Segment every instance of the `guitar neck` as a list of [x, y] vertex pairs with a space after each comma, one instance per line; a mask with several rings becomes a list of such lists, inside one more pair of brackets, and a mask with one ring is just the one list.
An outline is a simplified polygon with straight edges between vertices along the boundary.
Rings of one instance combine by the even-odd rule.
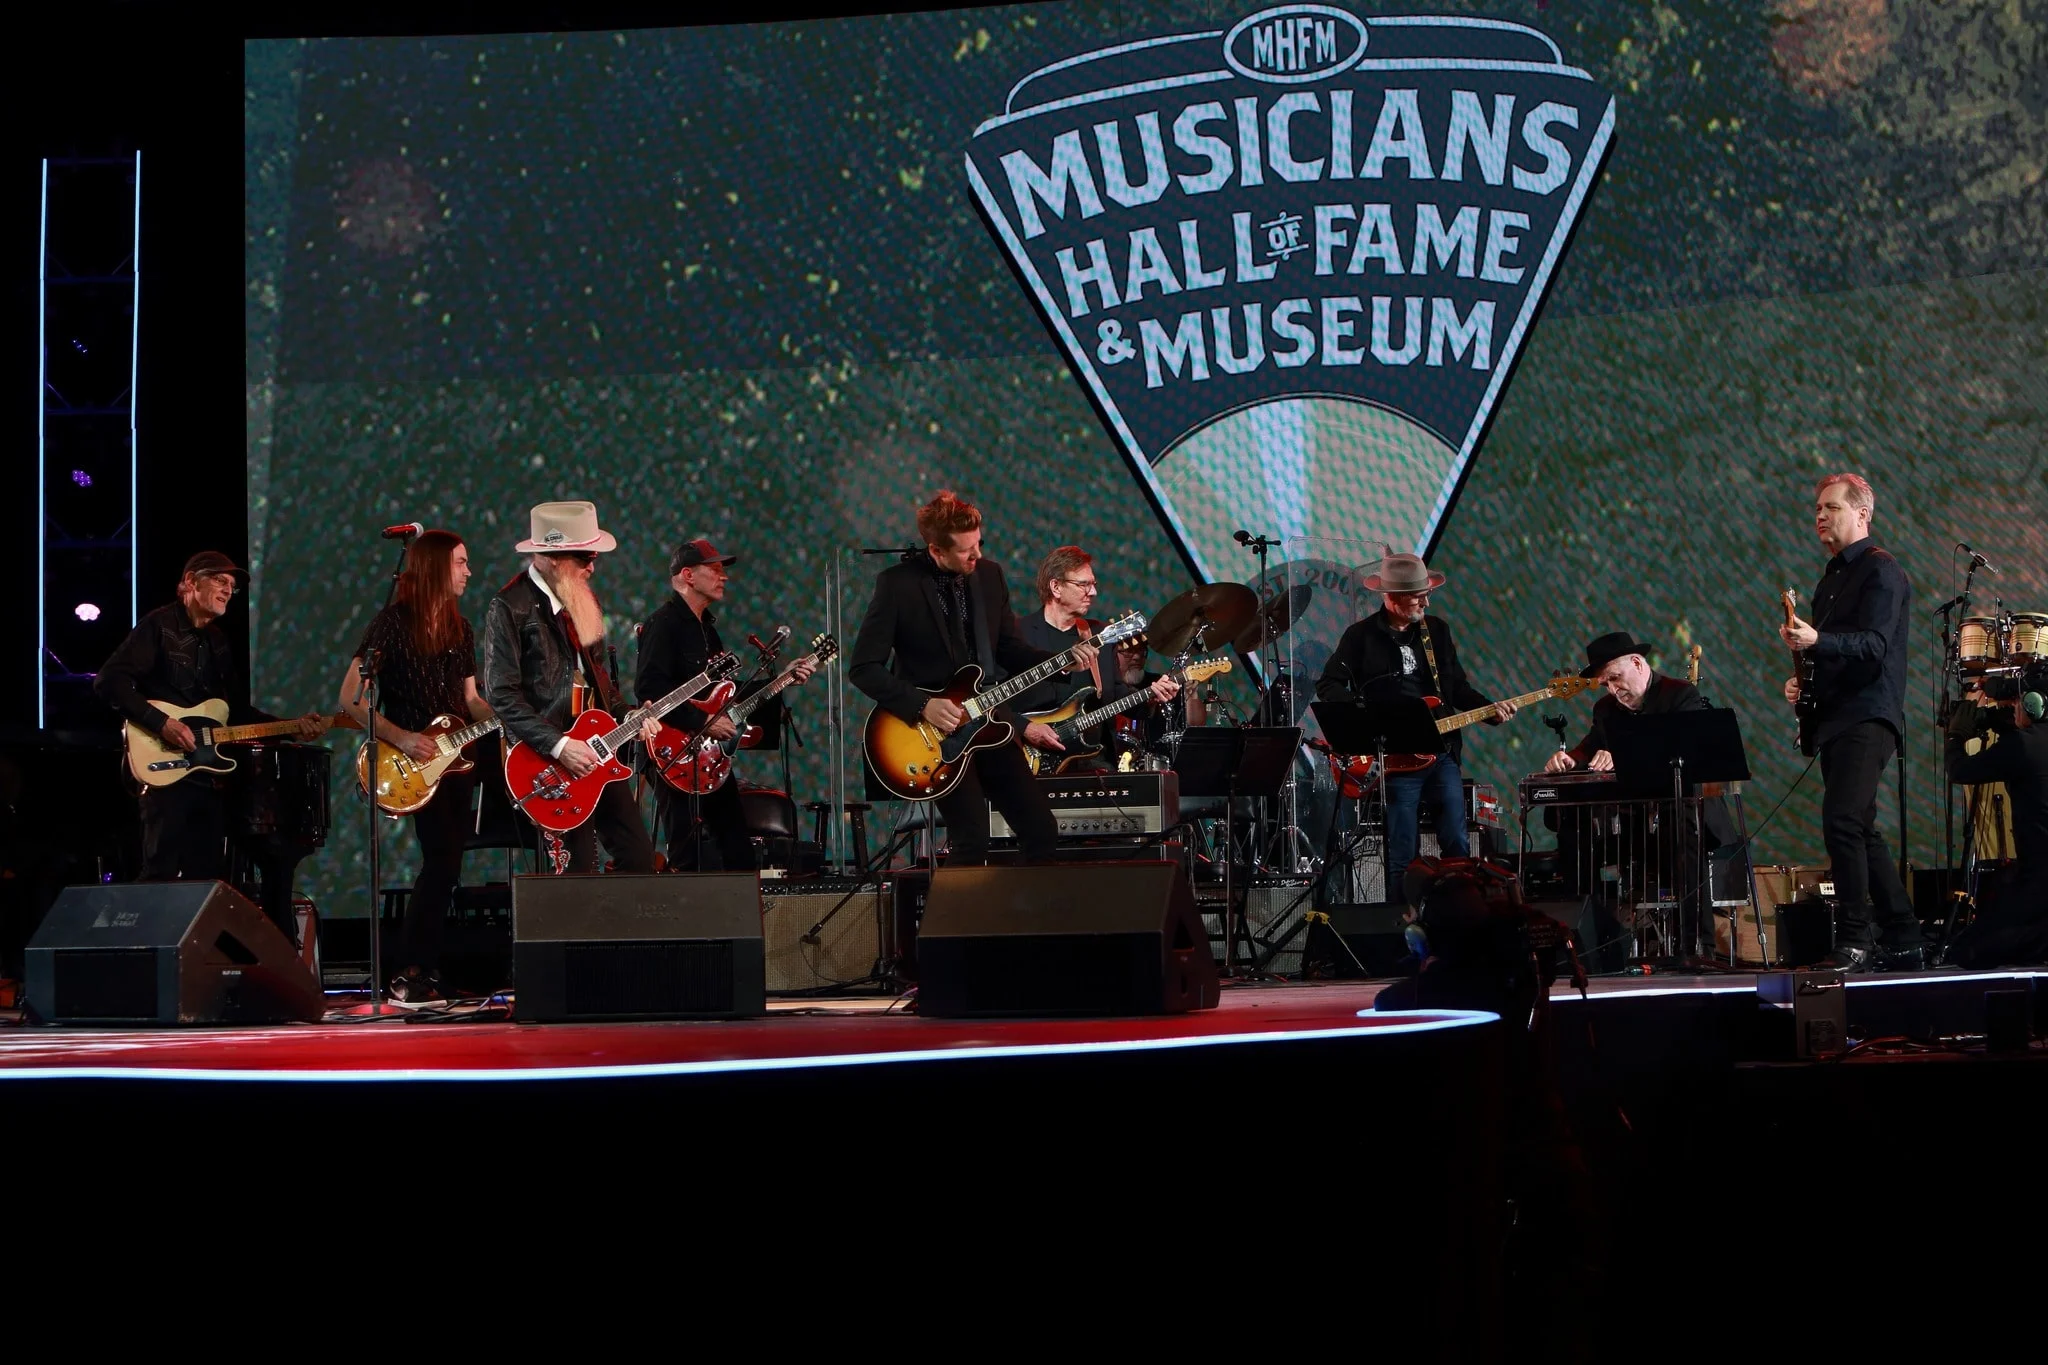
[[[214, 727], [211, 731], [211, 742], [215, 744], [239, 742], [283, 735], [297, 730], [301, 722], [297, 719], [273, 722], [257, 723], [232, 727]], [[341, 717], [333, 718], [338, 724]]]
[[1140, 689], [1116, 701], [1074, 717], [1068, 724], [1076, 731], [1086, 730], [1103, 721], [1112, 718], [1151, 700], [1150, 692]]
[[1021, 673], [976, 694], [965, 702], [965, 708], [971, 717], [979, 718], [990, 714], [994, 708], [1065, 670], [1072, 662], [1076, 646], [1065, 650]]
[[795, 668], [805, 660], [798, 660], [754, 693], [729, 705], [727, 713], [737, 726], [743, 724], [755, 709], [779, 694], [794, 682]]
[[655, 701], [630, 711], [620, 725], [605, 737], [607, 744], [614, 748], [636, 735], [643, 720], [650, 717], [658, 719], [711, 686], [714, 681], [712, 673], [707, 669]]
[[443, 737], [449, 750], [458, 751], [477, 739], [494, 732], [500, 728], [500, 722], [495, 716], [486, 720], [477, 722]]
[[[1440, 718], [1436, 722], [1438, 733], [1446, 734], [1492, 718], [1495, 714], [1496, 703]], [[1534, 690], [1509, 699], [1512, 704], [1519, 706], [1551, 697], [1552, 693], [1549, 687]]]

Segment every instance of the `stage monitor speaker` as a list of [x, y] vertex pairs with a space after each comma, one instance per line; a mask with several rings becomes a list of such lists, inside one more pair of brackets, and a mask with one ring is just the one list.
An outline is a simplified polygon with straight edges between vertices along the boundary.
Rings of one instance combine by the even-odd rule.
[[1071, 866], [942, 868], [933, 879], [918, 938], [919, 1014], [944, 1017], [1027, 1015], [1134, 1015], [1176, 1013], [1215, 1007], [1218, 1000], [1218, 973], [1183, 870], [1176, 862], [1126, 862]]
[[761, 902], [757, 874], [749, 872], [651, 875], [524, 875], [513, 879], [514, 1018], [525, 1021], [589, 1021], [623, 1019], [751, 1017], [765, 1010], [765, 968]]
[[68, 887], [58, 896], [26, 949], [25, 973], [30, 1010], [47, 1023], [197, 1024], [317, 1021], [326, 1007], [319, 979], [286, 937], [256, 905], [223, 881], [192, 881]]

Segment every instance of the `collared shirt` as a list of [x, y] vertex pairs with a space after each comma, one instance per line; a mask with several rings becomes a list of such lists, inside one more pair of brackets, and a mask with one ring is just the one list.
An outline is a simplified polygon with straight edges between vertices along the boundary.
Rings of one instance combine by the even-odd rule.
[[1860, 721], [1880, 720], [1903, 736], [1908, 636], [1912, 592], [1910, 580], [1897, 560], [1867, 536], [1832, 556], [1812, 598], [1809, 620], [1820, 634], [1810, 651], [1814, 662], [1813, 690], [1820, 701], [1809, 733], [1816, 748]]
[[972, 660], [976, 653], [973, 630], [973, 600], [972, 586], [967, 575], [943, 569], [927, 549], [921, 560], [935, 580], [941, 611], [960, 657]]
[[249, 706], [246, 685], [223, 629], [215, 622], [196, 627], [182, 603], [175, 601], [146, 613], [97, 673], [93, 690], [127, 719], [156, 734], [170, 718], [151, 702], [160, 701], [187, 708], [216, 697], [229, 702], [231, 724], [276, 719]]

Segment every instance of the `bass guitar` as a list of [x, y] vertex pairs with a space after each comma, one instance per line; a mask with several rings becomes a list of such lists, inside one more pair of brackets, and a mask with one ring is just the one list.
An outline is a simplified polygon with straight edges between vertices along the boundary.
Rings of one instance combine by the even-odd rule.
[[[1150, 694], [1143, 689], [1093, 710], [1082, 709], [1096, 694], [1091, 686], [1078, 691], [1059, 707], [1043, 711], [1023, 713], [1027, 722], [1043, 723], [1052, 728], [1065, 748], [1061, 751], [1042, 750], [1025, 744], [1025, 757], [1034, 775], [1055, 775], [1067, 771], [1069, 766], [1101, 753], [1101, 746], [1087, 746], [1084, 736], [1094, 726], [1151, 701]], [[1233, 666], [1228, 657], [1217, 656], [1191, 662], [1186, 669], [1172, 672], [1185, 685], [1230, 672]]]
[[[239, 766], [237, 760], [218, 751], [218, 746], [292, 734], [300, 728], [299, 719], [234, 726], [225, 725], [229, 710], [227, 701], [212, 698], [196, 706], [187, 707], [160, 701], [149, 702], [172, 719], [183, 720], [194, 736], [195, 749], [188, 753], [168, 745], [157, 735], [129, 720], [125, 725], [124, 741], [129, 772], [140, 782], [151, 787], [169, 786], [196, 772], [231, 773]], [[329, 717], [331, 725], [343, 728], [361, 728], [345, 712]]]
[[[1794, 706], [1796, 725], [1795, 737], [1802, 751], [1811, 753], [1808, 737], [1811, 724], [1819, 709], [1819, 702], [1814, 682], [1817, 662], [1808, 650], [1791, 650], [1799, 694]], [[1797, 591], [1789, 586], [1781, 596], [1785, 625], [1790, 626], [1797, 622]]]
[[500, 723], [495, 717], [465, 726], [460, 718], [447, 714], [435, 716], [420, 732], [433, 740], [437, 754], [425, 762], [417, 761], [393, 744], [379, 741], [374, 794], [371, 789], [369, 766], [369, 745], [366, 740], [356, 751], [355, 766], [357, 784], [385, 814], [395, 817], [419, 811], [431, 801], [443, 776], [470, 771], [476, 764], [463, 753], [469, 744], [500, 729]]
[[[1361, 795], [1374, 770], [1375, 755], [1341, 755], [1330, 751], [1327, 756], [1344, 794]], [[1509, 699], [1518, 707], [1546, 699], [1565, 700], [1597, 686], [1594, 680], [1559, 671], [1545, 687]], [[1448, 734], [1492, 718], [1495, 714], [1494, 703], [1486, 706], [1435, 717], [1438, 734]], [[1435, 754], [1388, 754], [1384, 760], [1388, 775], [1399, 775], [1424, 771], [1436, 762]], [[1444, 705], [1438, 697], [1423, 697], [1424, 702], [1434, 711]]]
[[962, 707], [967, 717], [951, 734], [943, 734], [921, 715], [909, 723], [878, 705], [869, 715], [864, 730], [863, 745], [869, 768], [882, 786], [899, 800], [928, 801], [947, 795], [963, 779], [973, 751], [1011, 742], [1016, 731], [1011, 724], [992, 718], [996, 708], [1070, 666], [1080, 645], [1093, 642], [1106, 649], [1145, 631], [1146, 621], [1141, 613], [1129, 612], [1104, 626], [1092, 636], [1021, 673], [984, 690], [978, 687], [982, 672], [976, 665], [963, 666], [943, 689], [919, 688], [925, 698], [942, 697]]
[[736, 733], [721, 741], [699, 732], [694, 734], [663, 724], [660, 736], [651, 753], [661, 778], [677, 791], [705, 796], [718, 790], [728, 780], [736, 751], [759, 738], [759, 729], [746, 724], [750, 714], [794, 683], [797, 667], [807, 660], [815, 667], [824, 665], [837, 655], [838, 641], [828, 634], [819, 634], [810, 641], [810, 653], [784, 668], [764, 686], [746, 696], [730, 700], [707, 716], [707, 725], [722, 715], [732, 720]]
[[658, 718], [714, 686], [729, 696], [733, 684], [725, 680], [738, 670], [738, 660], [728, 651], [711, 658], [704, 671], [657, 700], [628, 711], [620, 721], [601, 708], [591, 708], [578, 715], [566, 733], [570, 739], [583, 741], [598, 756], [598, 766], [580, 778], [572, 776], [568, 768], [521, 740], [506, 753], [504, 769], [513, 804], [541, 827], [562, 834], [588, 821], [605, 786], [632, 777], [632, 770], [619, 756], [619, 749], [636, 738], [645, 718]]

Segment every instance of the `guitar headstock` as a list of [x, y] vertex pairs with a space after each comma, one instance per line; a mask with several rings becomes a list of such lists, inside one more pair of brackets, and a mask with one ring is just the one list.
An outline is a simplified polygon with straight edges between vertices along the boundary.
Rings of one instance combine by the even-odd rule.
[[1133, 610], [1127, 612], [1106, 624], [1094, 637], [1095, 641], [1104, 646], [1110, 646], [1141, 635], [1147, 630], [1148, 622], [1142, 613]]
[[1548, 689], [1553, 697], [1559, 700], [1565, 700], [1598, 686], [1595, 680], [1578, 676], [1577, 674], [1560, 671], [1554, 675], [1548, 684]]
[[809, 649], [817, 664], [821, 666], [833, 659], [839, 651], [839, 645], [835, 637], [826, 633], [820, 633], [812, 638]]
[[1697, 687], [1701, 673], [1702, 646], [1696, 643], [1687, 651], [1687, 682]]
[[1227, 656], [1217, 656], [1206, 659], [1192, 661], [1183, 672], [1187, 682], [1200, 682], [1232, 671], [1233, 663]]
[[1793, 625], [1797, 615], [1798, 596], [1795, 588], [1787, 587], [1781, 596], [1781, 602], [1785, 616], [1785, 625]]
[[731, 651], [723, 651], [706, 662], [705, 673], [715, 680], [730, 678], [740, 670], [740, 661]]

